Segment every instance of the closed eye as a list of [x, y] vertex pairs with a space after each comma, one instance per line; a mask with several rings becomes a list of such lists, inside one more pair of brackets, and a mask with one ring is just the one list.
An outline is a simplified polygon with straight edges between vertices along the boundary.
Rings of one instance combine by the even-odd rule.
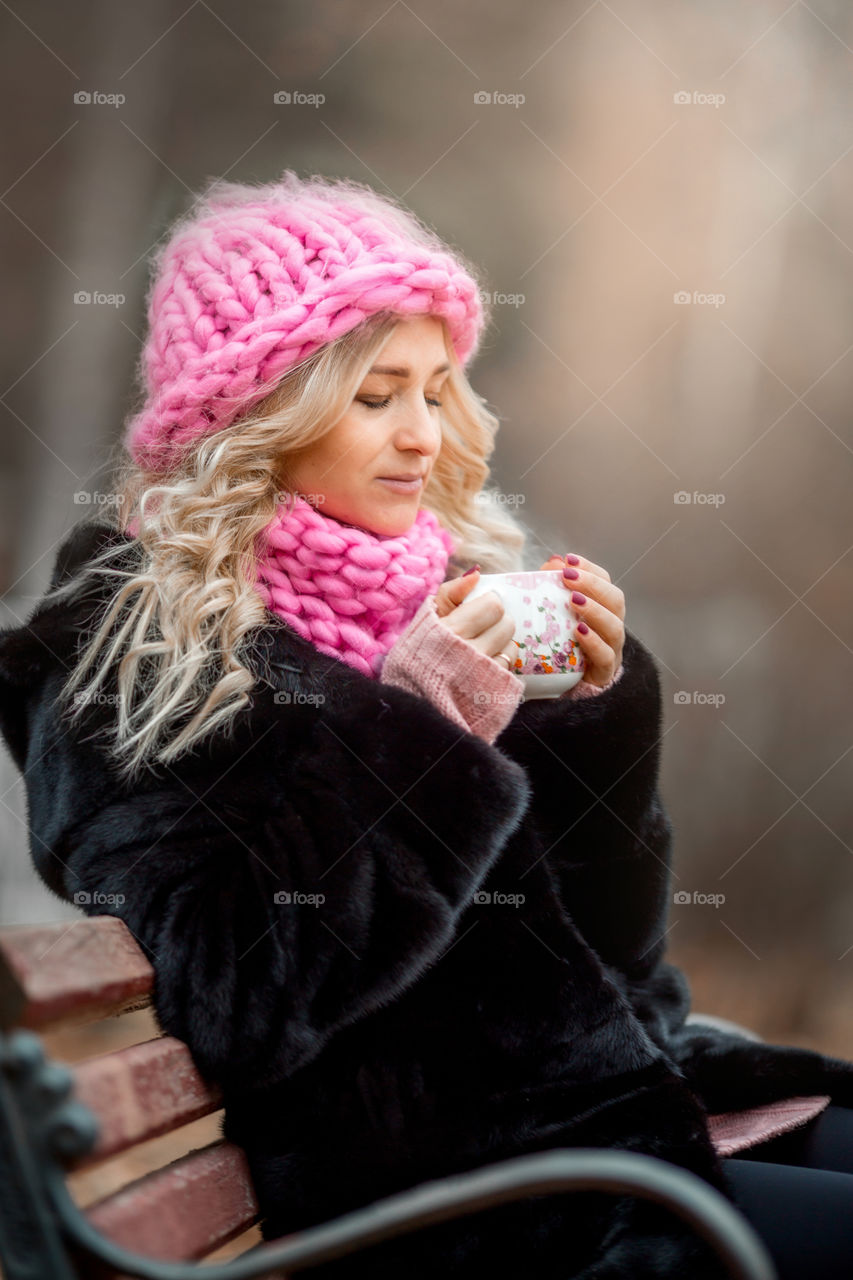
[[[368, 400], [363, 398], [359, 398], [359, 402], [372, 409], [378, 409], [386, 407], [390, 402], [390, 396], [382, 400]], [[427, 403], [434, 407], [442, 407], [442, 401], [429, 397], [425, 397]]]

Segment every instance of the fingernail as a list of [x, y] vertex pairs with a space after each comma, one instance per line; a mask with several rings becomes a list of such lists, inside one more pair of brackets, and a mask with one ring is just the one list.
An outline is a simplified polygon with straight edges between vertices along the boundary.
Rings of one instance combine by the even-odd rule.
[[586, 603], [586, 597], [581, 593], [577, 591], [573, 591], [571, 596], [572, 602], [578, 605], [582, 605]]
[[575, 565], [579, 564], [579, 556], [572, 554], [567, 554], [565, 558], [567, 563]]
[[584, 635], [588, 633], [589, 629], [588, 625], [583, 621], [579, 621], [577, 624], [577, 630], [579, 633]]
[[564, 568], [563, 575], [566, 579], [574, 580], [579, 578], [580, 574], [578, 570], [573, 568]]
[[479, 571], [480, 567], [479, 564], [475, 564], [475, 565], [466, 570], [461, 576], [466, 576], [476, 571]]

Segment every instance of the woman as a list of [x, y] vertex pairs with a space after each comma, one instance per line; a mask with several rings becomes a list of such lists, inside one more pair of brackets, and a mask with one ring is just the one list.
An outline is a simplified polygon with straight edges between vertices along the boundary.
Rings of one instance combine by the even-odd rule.
[[[625, 624], [625, 599], [605, 569], [578, 553], [552, 557], [579, 613], [585, 678], [563, 697], [526, 701], [505, 653], [514, 629], [495, 593], [467, 599], [479, 572], [524, 568], [524, 531], [486, 487], [497, 422], [464, 376], [487, 322], [474, 270], [407, 211], [361, 184], [285, 174], [265, 187], [213, 184], [158, 251], [149, 296], [140, 406], [127, 427], [114, 516], [80, 521], [59, 548], [49, 590], [27, 624], [0, 634], [0, 721], [9, 749], [26, 777], [32, 858], [47, 886], [88, 913], [120, 916], [152, 959], [159, 1024], [188, 1044], [200, 1071], [224, 1089], [223, 1134], [246, 1149], [267, 1240], [320, 1222], [426, 1180], [552, 1147], [597, 1146], [647, 1152], [689, 1169], [750, 1210], [786, 1275], [801, 1275], [796, 1241], [779, 1243], [789, 1203], [808, 1203], [810, 1178], [852, 1187], [849, 1174], [786, 1165], [768, 1209], [762, 1146], [835, 1133], [853, 1100], [853, 1063], [685, 1021], [691, 1000], [685, 976], [664, 958], [672, 830], [657, 788], [662, 714], [657, 666]], [[641, 1199], [587, 1194], [534, 1197], [380, 1244], [312, 1270], [333, 1277], [420, 1275], [575, 1277], [715, 1277], [723, 1274], [710, 1249], [670, 1213]], [[832, 1245], [833, 1265], [851, 1264], [850, 1235]]]

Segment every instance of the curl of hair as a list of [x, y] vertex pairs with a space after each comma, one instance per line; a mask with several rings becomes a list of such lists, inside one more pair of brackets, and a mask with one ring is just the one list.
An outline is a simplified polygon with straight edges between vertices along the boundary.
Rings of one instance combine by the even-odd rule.
[[[252, 632], [272, 620], [254, 584], [253, 566], [263, 545], [263, 532], [280, 510], [292, 506], [288, 459], [323, 437], [349, 408], [372, 362], [400, 321], [400, 316], [379, 312], [285, 373], [250, 413], [191, 442], [168, 473], [155, 475], [138, 468], [121, 445], [110, 502], [96, 516], [125, 533], [135, 521], [135, 542], [119, 541], [92, 557], [73, 578], [47, 594], [46, 601], [62, 598], [96, 574], [121, 580], [94, 628], [83, 635], [72, 672], [58, 695], [66, 713], [76, 718], [103, 691], [109, 672], [114, 674], [117, 710], [109, 757], [126, 780], [146, 769], [170, 764], [215, 730], [227, 731], [236, 713], [247, 704], [258, 677], [245, 659]], [[448, 564], [448, 580], [476, 561], [486, 573], [523, 569], [525, 529], [494, 489], [485, 489], [499, 421], [470, 385], [442, 323], [450, 370], [442, 391], [442, 444], [421, 501], [457, 539], [457, 551]], [[129, 570], [115, 566], [130, 545], [141, 554]]]

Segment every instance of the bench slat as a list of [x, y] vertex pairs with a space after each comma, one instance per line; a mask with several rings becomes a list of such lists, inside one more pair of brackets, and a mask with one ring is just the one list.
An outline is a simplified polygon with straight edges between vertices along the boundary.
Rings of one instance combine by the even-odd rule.
[[138, 1143], [157, 1137], [219, 1109], [222, 1104], [221, 1090], [205, 1081], [196, 1069], [187, 1046], [176, 1038], [165, 1035], [145, 1042], [83, 1060], [72, 1067], [75, 1096], [95, 1113], [102, 1128], [93, 1150], [74, 1161], [73, 1170], [81, 1170], [126, 1150]]
[[[256, 1223], [259, 1211], [245, 1156], [241, 1148], [223, 1139], [194, 1150], [164, 1167], [140, 1178], [85, 1209], [85, 1216], [98, 1231], [131, 1251], [162, 1260], [188, 1261], [201, 1259]], [[104, 1280], [112, 1280], [122, 1273], [106, 1270]]]
[[0, 1028], [24, 1027], [39, 1030], [92, 1021], [150, 1005], [155, 970], [123, 921], [113, 916], [82, 917], [77, 921], [35, 925], [4, 927], [0, 933]]

